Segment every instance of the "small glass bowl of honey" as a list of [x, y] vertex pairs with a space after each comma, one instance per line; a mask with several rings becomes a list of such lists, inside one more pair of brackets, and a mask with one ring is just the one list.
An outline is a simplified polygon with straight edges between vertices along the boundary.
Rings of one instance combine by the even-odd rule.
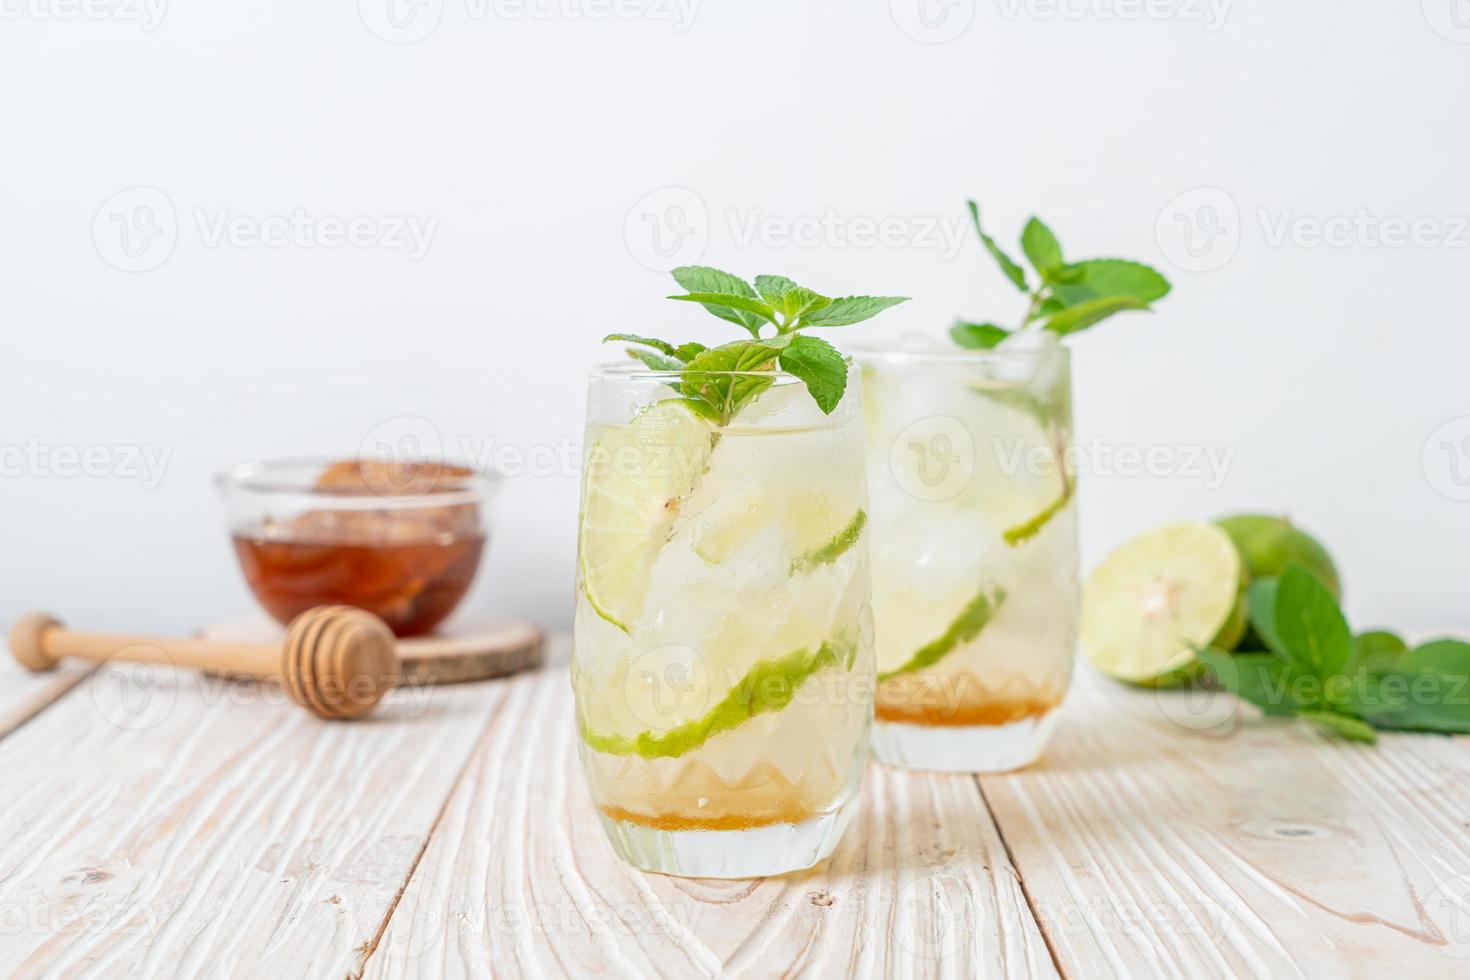
[[428, 633], [453, 612], [468, 591], [479, 566], [491, 528], [490, 507], [501, 478], [466, 467], [431, 461], [285, 459], [240, 464], [218, 475], [215, 483], [225, 499], [234, 549], [249, 586], [265, 610], [283, 625], [311, 606], [346, 603], [378, 615], [400, 638]]

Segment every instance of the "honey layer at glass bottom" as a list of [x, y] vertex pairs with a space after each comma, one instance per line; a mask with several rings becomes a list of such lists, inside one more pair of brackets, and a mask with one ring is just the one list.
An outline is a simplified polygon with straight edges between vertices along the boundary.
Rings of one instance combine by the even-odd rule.
[[880, 721], [943, 727], [998, 726], [1043, 716], [1060, 704], [1065, 694], [1065, 683], [1032, 688], [1009, 685], [1000, 688], [983, 684], [968, 674], [913, 674], [893, 678], [879, 685], [875, 701], [875, 718]]

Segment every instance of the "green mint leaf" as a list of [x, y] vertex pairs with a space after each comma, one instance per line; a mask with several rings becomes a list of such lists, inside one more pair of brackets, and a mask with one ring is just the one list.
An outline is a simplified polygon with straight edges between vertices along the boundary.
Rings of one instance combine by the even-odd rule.
[[1301, 713], [1300, 717], [1310, 722], [1318, 729], [1326, 734], [1351, 741], [1373, 744], [1377, 743], [1377, 736], [1372, 727], [1356, 717], [1336, 712], [1315, 710]]
[[682, 361], [686, 362], [708, 349], [706, 345], [696, 342], [690, 342], [679, 345], [674, 351], [673, 355]]
[[1403, 639], [1391, 631], [1367, 631], [1359, 634], [1355, 639], [1355, 652], [1352, 662], [1356, 667], [1366, 670], [1375, 670], [1388, 668], [1400, 663], [1403, 656], [1409, 649]]
[[774, 383], [774, 365], [780, 353], [790, 343], [791, 337], [779, 337], [768, 340], [737, 341], [706, 350], [695, 356], [684, 368], [680, 391], [696, 410], [719, 425], [725, 425], [745, 406]]
[[603, 338], [603, 343], [618, 341], [633, 343], [652, 348], [663, 354], [673, 357], [678, 355], [673, 344], [661, 340], [632, 334], [618, 333], [612, 333]]
[[819, 338], [803, 335], [794, 335], [788, 346], [779, 353], [779, 363], [782, 369], [798, 378], [803, 382], [823, 413], [830, 414], [841, 401], [847, 384], [848, 364], [844, 357], [829, 343]]
[[1153, 268], [1141, 263], [1120, 259], [1092, 259], [1068, 265], [1058, 277], [1052, 292], [1064, 305], [1075, 305], [1088, 300], [1103, 297], [1130, 296], [1149, 305], [1171, 292], [1170, 282]]
[[640, 361], [651, 370], [665, 372], [681, 372], [685, 367], [684, 363], [676, 358], [654, 351], [635, 348], [627, 348], [626, 353], [631, 357]]
[[1053, 277], [1054, 272], [1064, 265], [1061, 247], [1052, 231], [1038, 218], [1033, 216], [1024, 227], [1021, 239], [1021, 243], [1024, 254], [1041, 275], [1043, 281], [1050, 281]]
[[843, 326], [865, 321], [890, 308], [907, 301], [907, 297], [850, 296], [834, 299], [830, 303], [804, 315], [796, 328]]
[[1438, 675], [1447, 678], [1470, 678], [1470, 643], [1455, 639], [1440, 639], [1419, 645], [1403, 656], [1401, 663], [1405, 669]]
[[967, 205], [974, 226], [985, 248], [1000, 267], [1006, 278], [1021, 292], [1027, 292], [1028, 288], [1024, 270], [998, 247], [992, 238], [983, 230], [978, 205], [974, 200], [968, 200]]
[[1267, 647], [1271, 651], [1284, 660], [1292, 659], [1277, 635], [1275, 621], [1275, 610], [1278, 582], [1277, 578], [1260, 578], [1251, 582], [1247, 589], [1247, 611], [1251, 626]]
[[1066, 308], [1066, 304], [1054, 297], [1047, 297], [1027, 318], [1027, 323], [1040, 319], [1044, 319]]
[[1326, 680], [1343, 672], [1353, 651], [1353, 639], [1347, 623], [1336, 601], [1317, 577], [1298, 564], [1289, 565], [1278, 581], [1274, 611], [1276, 633], [1290, 659]]
[[858, 542], [868, 518], [864, 510], [859, 509], [849, 523], [830, 540], [818, 548], [795, 557], [792, 561], [790, 570], [793, 575], [810, 571], [820, 566], [830, 564], [834, 562]]
[[[709, 293], [700, 292], [683, 295], [671, 295], [665, 298], [678, 301], [699, 303], [707, 308], [724, 309], [751, 314], [765, 322], [776, 323], [775, 312], [770, 305], [759, 299], [753, 299], [733, 294]], [[759, 324], [754, 329], [759, 330]]]
[[804, 314], [823, 308], [831, 303], [831, 299], [799, 285], [785, 276], [756, 276], [756, 287], [762, 298], [780, 313], [788, 325]]
[[1354, 699], [1348, 707], [1377, 728], [1393, 730], [1463, 734], [1470, 734], [1470, 678], [1463, 674], [1450, 674], [1396, 668], [1369, 674], [1354, 685]]
[[[758, 298], [755, 290], [741, 278], [714, 268], [701, 266], [686, 266], [673, 269], [672, 274], [678, 284], [690, 293], [705, 293], [737, 296], [751, 301]], [[718, 304], [705, 304], [706, 310], [715, 316], [743, 327], [754, 336], [758, 338], [761, 325], [770, 318], [760, 316], [751, 311]]]
[[1118, 313], [1131, 310], [1145, 310], [1149, 308], [1147, 302], [1131, 296], [1113, 296], [1087, 300], [1054, 313], [1045, 324], [1045, 328], [1061, 336], [1066, 336], [1088, 328]]
[[1196, 649], [1196, 656], [1219, 685], [1238, 697], [1258, 707], [1267, 715], [1280, 716], [1294, 715], [1315, 705], [1319, 685], [1304, 682], [1313, 680], [1297, 667], [1271, 654], [1232, 654], [1214, 649]]
[[960, 645], [974, 639], [991, 620], [1005, 599], [1005, 591], [998, 587], [991, 589], [983, 589], [959, 614], [942, 635], [919, 649], [904, 663], [894, 670], [880, 673], [877, 679], [881, 682], [899, 675], [924, 669], [933, 665]]
[[1010, 335], [1010, 331], [991, 323], [972, 323], [960, 321], [954, 324], [950, 329], [950, 337], [960, 347], [970, 349], [992, 349], [1003, 340]]

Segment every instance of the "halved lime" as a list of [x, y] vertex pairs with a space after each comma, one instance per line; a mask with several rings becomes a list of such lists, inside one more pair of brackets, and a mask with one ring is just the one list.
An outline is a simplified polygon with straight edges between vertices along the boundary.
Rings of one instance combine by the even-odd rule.
[[1080, 638], [1083, 651], [1102, 672], [1132, 683], [1159, 685], [1181, 678], [1194, 664], [1193, 646], [1214, 645], [1228, 650], [1239, 640], [1245, 626], [1242, 561], [1228, 534], [1214, 524], [1187, 522], [1167, 525], [1141, 534], [1120, 546], [1091, 574], [1084, 588]]
[[651, 568], [661, 548], [666, 544], [681, 505], [707, 467], [715, 435], [710, 425], [692, 413], [684, 402], [666, 399], [642, 411], [626, 425], [597, 427], [588, 457], [580, 530], [580, 559], [583, 590], [594, 611], [626, 632], [641, 610]]

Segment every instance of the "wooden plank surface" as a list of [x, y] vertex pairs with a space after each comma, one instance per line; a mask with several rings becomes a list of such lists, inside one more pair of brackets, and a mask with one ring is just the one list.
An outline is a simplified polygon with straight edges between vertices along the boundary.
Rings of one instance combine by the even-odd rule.
[[341, 977], [359, 969], [418, 859], [450, 790], [499, 701], [501, 688], [491, 685], [396, 691], [372, 719], [350, 723], [325, 722], [308, 715], [274, 689], [152, 668], [110, 666], [0, 741], [0, 914], [0, 976], [206, 976]]
[[1326, 740], [1300, 723], [1261, 719], [1228, 697], [1129, 690], [1102, 680], [1084, 666], [1052, 747], [1035, 770], [979, 780], [1065, 975], [1071, 976], [1415, 977], [1465, 975], [1470, 969], [1470, 747], [1462, 740], [1431, 736], [1384, 735], [1376, 748]]
[[1236, 714], [1228, 697], [1203, 704], [1177, 692], [1145, 693], [1103, 682], [1083, 667], [1054, 744], [1036, 769], [978, 779], [869, 770], [860, 814], [832, 860], [807, 873], [754, 882], [691, 881], [639, 873], [620, 864], [603, 838], [576, 763], [569, 683], [561, 666], [506, 681], [399, 693], [378, 718], [348, 725], [315, 721], [274, 690], [140, 667], [37, 677], [0, 670], [0, 777], [0, 976], [494, 976], [498, 977], [1037, 976], [1090, 976], [1453, 977], [1470, 965], [1470, 743], [1431, 736], [1387, 736], [1377, 749], [1330, 742], [1299, 725]]
[[34, 673], [23, 668], [13, 660], [7, 650], [0, 658], [0, 738], [27, 721], [38, 712], [62, 696], [87, 676], [90, 669], [84, 666], [64, 665], [53, 671]]
[[828, 977], [1046, 977], [1055, 972], [972, 777], [912, 775], [870, 768], [862, 809], [833, 858], [810, 872], [751, 882], [674, 879], [624, 867], [608, 846], [587, 795], [575, 755], [569, 679], [562, 668], [512, 680], [505, 702], [475, 755], [367, 968], [366, 977], [469, 976], [528, 977]]

